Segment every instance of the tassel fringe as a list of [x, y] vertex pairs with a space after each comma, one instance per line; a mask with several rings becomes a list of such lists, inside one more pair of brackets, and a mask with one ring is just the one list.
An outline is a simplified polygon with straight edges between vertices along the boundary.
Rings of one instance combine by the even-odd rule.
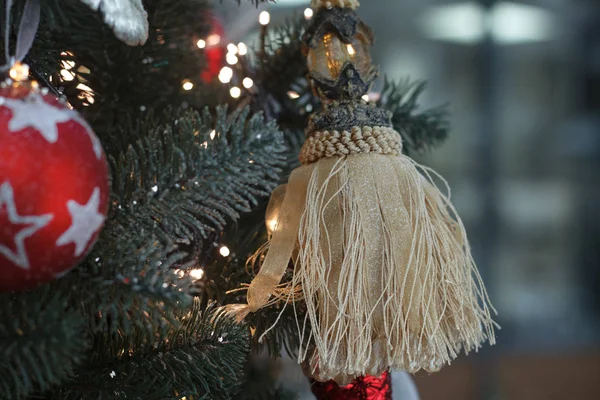
[[297, 322], [303, 339], [298, 362], [308, 361], [314, 377], [322, 382], [333, 379], [341, 385], [360, 375], [379, 375], [388, 368], [413, 372], [423, 369], [432, 372], [451, 362], [463, 349], [466, 353], [478, 349], [486, 339], [493, 344], [495, 340], [490, 302], [472, 257], [463, 224], [449, 200], [434, 184], [433, 178], [443, 179], [432, 170], [419, 165], [406, 156], [361, 155], [327, 158], [301, 168], [310, 169], [305, 204], [288, 212], [301, 214], [297, 239], [297, 250], [294, 254], [295, 271], [292, 282], [286, 287], [279, 286], [270, 300], [306, 301], [307, 309], [306, 320]]

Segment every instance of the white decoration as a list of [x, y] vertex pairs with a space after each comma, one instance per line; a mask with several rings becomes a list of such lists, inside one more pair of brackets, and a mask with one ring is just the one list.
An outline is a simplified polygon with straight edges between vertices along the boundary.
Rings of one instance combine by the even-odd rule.
[[84, 251], [91, 238], [100, 228], [104, 222], [105, 218], [103, 214], [98, 212], [100, 200], [100, 189], [96, 187], [93, 192], [92, 195], [86, 204], [80, 204], [73, 200], [67, 201], [67, 206], [72, 218], [71, 226], [56, 240], [56, 246], [62, 246], [71, 243], [75, 243], [75, 256], [80, 256]]
[[13, 188], [9, 182], [4, 182], [0, 187], [0, 211], [6, 204], [8, 219], [12, 224], [27, 225], [15, 235], [13, 239], [16, 247], [16, 252], [4, 245], [0, 243], [0, 253], [12, 262], [23, 269], [27, 270], [30, 268], [30, 264], [25, 246], [25, 239], [29, 238], [36, 232], [48, 224], [53, 219], [53, 214], [47, 214], [36, 216], [24, 216], [18, 215], [14, 198]]
[[105, 23], [111, 27], [116, 37], [127, 44], [131, 46], [141, 45], [145, 43], [148, 37], [148, 25], [147, 14], [142, 4], [142, 0], [80, 0], [94, 10], [100, 10], [104, 17]]
[[32, 127], [38, 131], [48, 143], [56, 143], [58, 140], [58, 129], [57, 124], [74, 120], [84, 127], [92, 143], [93, 149], [98, 160], [102, 155], [102, 147], [100, 142], [85, 119], [80, 114], [75, 111], [54, 106], [44, 101], [43, 97], [35, 92], [31, 92], [25, 99], [19, 99], [3, 98], [3, 106], [7, 107], [12, 113], [12, 117], [9, 122], [8, 127], [10, 132], [17, 132], [28, 127]]
[[57, 124], [66, 122], [72, 119], [72, 114], [45, 102], [39, 94], [33, 92], [24, 99], [19, 99], [5, 98], [4, 106], [10, 109], [12, 113], [12, 117], [7, 125], [10, 132], [17, 132], [28, 127], [32, 127], [38, 131], [48, 143], [56, 143], [58, 139], [58, 131]]

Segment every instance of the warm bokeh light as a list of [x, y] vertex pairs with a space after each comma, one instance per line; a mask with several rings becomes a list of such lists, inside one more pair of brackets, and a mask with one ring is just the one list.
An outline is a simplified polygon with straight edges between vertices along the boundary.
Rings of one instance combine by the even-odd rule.
[[249, 89], [253, 87], [254, 83], [252, 79], [248, 77], [245, 77], [242, 82], [243, 86], [247, 89]]
[[301, 96], [295, 91], [288, 91], [288, 93], [287, 93], [289, 98], [292, 99], [297, 99]]
[[67, 69], [62, 69], [60, 72], [60, 74], [63, 80], [66, 81], [71, 81], [75, 78], [75, 74], [70, 71], [66, 70]]
[[241, 90], [239, 87], [235, 87], [235, 86], [230, 89], [230, 94], [232, 98], [239, 98], [241, 95]]
[[233, 71], [229, 66], [228, 68], [227, 66], [222, 68], [220, 72], [218, 77], [221, 82], [224, 83], [229, 83], [231, 80], [233, 76]]
[[202, 39], [201, 39], [197, 41], [197, 47], [201, 49], [204, 49], [206, 46], [206, 41]]
[[232, 43], [229, 43], [227, 47], [228, 52], [234, 54], [234, 55], [238, 53], [239, 49], [237, 48], [239, 47]]
[[203, 269], [199, 268], [198, 269], [194, 269], [190, 271], [189, 275], [193, 278], [197, 280], [202, 278], [204, 275], [205, 274]]
[[270, 16], [269, 12], [265, 11], [262, 11], [259, 16], [259, 23], [264, 26], [264, 25], [268, 25], [270, 22]]
[[247, 54], [248, 50], [247, 45], [242, 42], [241, 41], [238, 45], [238, 54], [241, 56], [243, 56]]
[[224, 257], [228, 257], [231, 253], [228, 247], [226, 246], [222, 246], [219, 251], [222, 256]]
[[237, 64], [238, 60], [238, 57], [234, 54], [232, 53], [228, 53], [226, 56], [226, 60], [228, 64], [233, 65]]
[[221, 40], [221, 37], [217, 34], [212, 34], [208, 36], [206, 42], [208, 46], [214, 46], [219, 44]]
[[9, 75], [13, 80], [18, 81], [25, 81], [28, 79], [29, 73], [29, 67], [28, 65], [17, 62], [9, 71]]
[[187, 91], [193, 89], [194, 85], [191, 81], [187, 80], [184, 80], [182, 83], [182, 88]]
[[307, 20], [310, 20], [314, 15], [314, 11], [310, 8], [306, 8], [304, 11], [304, 15]]

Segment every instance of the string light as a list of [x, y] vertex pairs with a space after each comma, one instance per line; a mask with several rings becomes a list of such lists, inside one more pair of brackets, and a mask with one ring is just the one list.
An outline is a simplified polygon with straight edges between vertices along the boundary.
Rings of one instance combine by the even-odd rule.
[[270, 16], [269, 12], [265, 11], [262, 11], [259, 16], [259, 23], [264, 26], [269, 24], [270, 22]]
[[233, 65], [237, 64], [238, 60], [238, 57], [234, 54], [232, 53], [228, 53], [226, 56], [226, 60], [228, 64]]
[[352, 45], [353, 44], [347, 44], [347, 50], [349, 55], [354, 55], [356, 54], [355, 50]]
[[234, 54], [238, 54], [239, 49], [238, 48], [235, 44], [231, 43], [227, 45], [227, 48], [228, 52]]
[[287, 93], [289, 98], [292, 99], [297, 99], [301, 96], [295, 91], [288, 91], [288, 93]]
[[241, 56], [243, 56], [247, 54], [248, 49], [246, 45], [242, 42], [241, 41], [238, 45], [238, 54]]
[[62, 69], [60, 72], [61, 76], [64, 81], [71, 81], [75, 78], [75, 74], [72, 72], [66, 69]]
[[61, 63], [64, 69], [68, 70], [72, 69], [75, 65], [75, 62], [73, 61], [62, 60]]
[[201, 39], [197, 41], [197, 47], [201, 49], [204, 49], [205, 48], [207, 43], [206, 42], [205, 40]]
[[15, 81], [26, 81], [29, 75], [29, 66], [25, 64], [19, 63], [18, 62], [10, 69], [9, 74], [9, 76]]
[[194, 269], [190, 271], [189, 275], [193, 278], [197, 280], [201, 279], [204, 275], [205, 273], [203, 269], [199, 268], [198, 269]]
[[222, 256], [224, 257], [228, 257], [231, 253], [228, 247], [226, 246], [222, 246], [219, 251]]
[[233, 71], [229, 66], [228, 68], [227, 66], [222, 68], [220, 72], [218, 77], [221, 82], [224, 83], [229, 83], [231, 80], [233, 76]]
[[310, 8], [306, 8], [304, 11], [304, 13], [305, 19], [309, 20], [313, 17], [314, 13], [312, 9]]
[[235, 87], [235, 86], [230, 89], [230, 94], [232, 98], [236, 98], [236, 99], [240, 97], [241, 95], [241, 90], [239, 87]]
[[214, 139], [216, 135], [216, 131], [214, 130], [213, 129], [210, 133], [210, 135], [209, 135], [211, 140], [213, 140]]
[[367, 102], [370, 100], [369, 96], [370, 95], [366, 94], [362, 96], [362, 99]]
[[221, 37], [217, 34], [212, 34], [208, 36], [206, 40], [206, 44], [209, 46], [214, 46], [219, 44], [221, 40]]
[[194, 84], [189, 80], [184, 80], [182, 83], [182, 88], [187, 91], [192, 90], [194, 86]]
[[252, 79], [248, 77], [245, 77], [242, 82], [243, 86], [247, 89], [249, 89], [253, 87], [254, 83]]
[[92, 92], [92, 89], [88, 86], [84, 84], [80, 83], [81, 84], [78, 84], [76, 88], [85, 92]]

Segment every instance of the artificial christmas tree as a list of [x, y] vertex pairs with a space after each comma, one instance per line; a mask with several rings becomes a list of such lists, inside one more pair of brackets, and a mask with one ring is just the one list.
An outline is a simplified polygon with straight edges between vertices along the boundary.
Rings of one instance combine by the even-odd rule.
[[[57, 122], [56, 142], [47, 141], [46, 146], [59, 146], [76, 129], [89, 146], [84, 150], [71, 143], [70, 152], [39, 154], [40, 161], [55, 153], [59, 159], [47, 159], [55, 171], [65, 162], [65, 173], [80, 173], [88, 191], [73, 199], [42, 186], [32, 199], [55, 198], [75, 202], [64, 210], [97, 203], [96, 213], [103, 216], [106, 204], [110, 205], [96, 243], [92, 246], [98, 228], [85, 235], [66, 234], [68, 227], [54, 241], [83, 259], [73, 270], [28, 291], [0, 293], [0, 399], [87, 399], [228, 399], [286, 398], [287, 394], [267, 376], [261, 386], [249, 360], [252, 348], [266, 348], [273, 355], [297, 352], [302, 342], [297, 329], [297, 316], [307, 313], [306, 303], [284, 308], [276, 304], [251, 314], [244, 323], [237, 323], [222, 307], [246, 302], [245, 293], [237, 289], [252, 280], [252, 266], [260, 267], [262, 257], [251, 258], [269, 235], [263, 221], [269, 195], [297, 165], [308, 114], [319, 107], [322, 100], [310, 90], [300, 38], [308, 26], [303, 17], [275, 30], [263, 29], [260, 49], [246, 55], [246, 46], [226, 46], [229, 52], [237, 51], [236, 62], [214, 75], [214, 57], [206, 53], [209, 44], [220, 41], [208, 0], [118, 0], [104, 1], [48, 0], [41, 3], [40, 27], [33, 36], [35, 0], [5, 3], [6, 53], [30, 65], [30, 76], [54, 98], [63, 98], [82, 116], [77, 127], [74, 121]], [[446, 131], [444, 110], [417, 111], [417, 101], [422, 85], [386, 83], [378, 106], [390, 113], [392, 126], [404, 136], [403, 152], [418, 152], [444, 139]], [[0, 246], [9, 235], [13, 242], [19, 232], [6, 229], [6, 221], [30, 215], [27, 204], [16, 201], [12, 180], [21, 157], [36, 157], [12, 142], [0, 141], [0, 200]], [[110, 202], [99, 182], [83, 168], [96, 158], [92, 129], [103, 148], [110, 170]], [[42, 254], [46, 250], [28, 237], [20, 236], [29, 254]], [[41, 125], [20, 126], [33, 138], [47, 134]], [[1, 112], [6, 124], [15, 119], [14, 107], [4, 107]], [[0, 272], [15, 262], [0, 251]], [[26, 56], [21, 50], [28, 37], [36, 38]], [[283, 279], [292, 279], [294, 266], [288, 265]], [[81, 185], [64, 182], [65, 192]], [[43, 176], [26, 178], [30, 186]], [[3, 275], [2, 289], [17, 289], [7, 284]], [[46, 260], [43, 267], [59, 265]], [[93, 186], [101, 188], [95, 198]]]

